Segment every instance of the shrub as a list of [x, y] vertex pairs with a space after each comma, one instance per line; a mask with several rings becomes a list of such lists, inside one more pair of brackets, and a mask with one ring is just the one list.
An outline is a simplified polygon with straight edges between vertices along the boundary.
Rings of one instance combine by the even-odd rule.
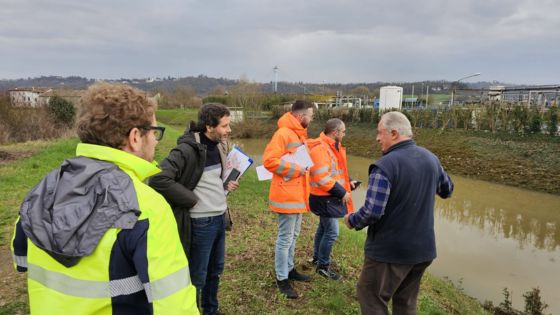
[[0, 97], [0, 144], [19, 142], [23, 142], [31, 140], [46, 139], [56, 138], [68, 133], [68, 127], [61, 128], [52, 123], [52, 119], [45, 108], [12, 107], [8, 99], [4, 97]]
[[549, 135], [554, 136], [557, 134], [558, 130], [558, 107], [554, 106], [549, 109], [548, 114], [548, 120], [547, 122]]
[[513, 125], [514, 131], [518, 133], [522, 133], [525, 130], [529, 120], [529, 113], [526, 107], [521, 105], [517, 105], [514, 107], [513, 114]]
[[538, 287], [531, 290], [527, 292], [523, 295], [525, 302], [525, 314], [532, 315], [541, 315], [548, 306], [548, 305], [541, 300], [540, 290]]
[[540, 288], [534, 288], [523, 295], [525, 303], [525, 309], [523, 312], [513, 308], [512, 301], [511, 292], [506, 288], [503, 289], [504, 300], [498, 306], [494, 306], [494, 304], [490, 301], [486, 301], [483, 303], [483, 307], [492, 314], [497, 315], [541, 315], [545, 314], [544, 310], [549, 306], [541, 300], [540, 292]]
[[543, 121], [542, 116], [540, 112], [537, 108], [535, 108], [531, 111], [530, 126], [530, 131], [533, 133], [540, 133], [541, 131]]
[[71, 126], [73, 123], [76, 115], [76, 111], [74, 105], [69, 101], [61, 97], [55, 95], [49, 99], [48, 105], [47, 107], [48, 111], [52, 116], [55, 120], [55, 122], [67, 126]]
[[225, 105], [229, 105], [230, 99], [228, 96], [208, 96], [204, 98], [203, 97], [202, 102], [203, 104], [210, 103], [220, 103]]
[[231, 137], [239, 139], [270, 137], [276, 130], [276, 124], [267, 120], [247, 119], [239, 122], [232, 123], [232, 130]]

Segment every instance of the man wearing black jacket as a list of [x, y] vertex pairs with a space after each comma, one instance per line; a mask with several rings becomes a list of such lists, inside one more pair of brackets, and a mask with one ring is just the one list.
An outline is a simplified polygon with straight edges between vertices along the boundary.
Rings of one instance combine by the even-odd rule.
[[225, 253], [225, 228], [230, 222], [226, 212], [228, 211], [225, 192], [235, 190], [238, 186], [237, 181], [231, 181], [224, 188], [222, 176], [225, 169], [226, 156], [229, 150], [226, 140], [231, 132], [230, 125], [230, 112], [225, 105], [212, 103], [201, 106], [198, 116], [198, 123], [193, 123], [177, 141], [177, 145], [160, 164], [162, 172], [152, 177], [149, 182], [150, 186], [163, 195], [173, 208], [184, 249], [189, 259], [192, 281], [197, 289], [197, 300], [204, 314], [216, 314], [218, 307], [217, 295], [220, 276], [223, 270]]

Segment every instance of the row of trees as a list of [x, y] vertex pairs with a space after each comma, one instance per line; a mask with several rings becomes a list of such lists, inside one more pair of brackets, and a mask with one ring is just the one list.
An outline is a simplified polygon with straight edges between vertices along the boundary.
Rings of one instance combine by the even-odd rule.
[[[423, 128], [430, 128], [476, 130], [487, 130], [493, 133], [504, 132], [522, 134], [543, 132], [553, 135], [558, 134], [558, 110], [556, 106], [545, 110], [538, 108], [528, 108], [524, 106], [497, 102], [481, 104], [475, 104], [459, 107], [431, 109], [413, 109], [403, 111], [409, 118], [414, 127]], [[262, 93], [260, 85], [243, 78], [235, 86], [227, 88], [222, 86], [217, 86], [204, 98], [198, 96], [196, 91], [190, 86], [181, 87], [169, 92], [162, 92], [160, 103], [160, 108], [183, 108], [187, 107], [196, 108], [207, 102], [219, 102], [231, 107], [240, 107], [247, 111], [273, 111], [276, 118], [286, 110], [281, 104], [289, 103], [297, 98], [310, 97], [307, 95]], [[355, 108], [344, 108], [342, 109], [321, 109], [318, 114], [318, 119], [327, 119], [331, 117], [337, 117], [349, 122], [359, 122], [378, 123], [380, 111], [370, 108], [361, 109]], [[362, 95], [368, 95], [370, 91], [367, 86], [356, 86], [353, 92]]]
[[240, 79], [237, 84], [229, 88], [222, 86], [217, 86], [209, 92], [207, 97], [203, 98], [197, 95], [197, 91], [190, 86], [185, 86], [169, 91], [160, 92], [162, 97], [159, 103], [160, 108], [199, 108], [203, 103], [214, 102], [219, 102], [231, 107], [241, 107], [247, 110], [269, 110], [275, 105], [281, 104], [295, 99], [297, 95], [262, 93], [261, 88], [259, 84], [251, 82], [245, 79]]
[[[414, 128], [429, 128], [475, 130], [487, 130], [493, 133], [504, 132], [521, 134], [536, 133], [546, 133], [552, 135], [558, 135], [558, 108], [554, 106], [545, 110], [538, 108], [529, 108], [519, 105], [502, 105], [497, 103], [471, 105], [467, 107], [460, 107], [433, 109], [419, 109], [402, 111], [409, 119]], [[361, 122], [377, 124], [382, 113], [378, 109], [368, 108], [335, 108], [331, 109], [322, 109], [317, 111], [317, 119], [324, 120], [335, 117], [347, 122]], [[277, 108], [273, 116], [278, 117], [285, 109]]]

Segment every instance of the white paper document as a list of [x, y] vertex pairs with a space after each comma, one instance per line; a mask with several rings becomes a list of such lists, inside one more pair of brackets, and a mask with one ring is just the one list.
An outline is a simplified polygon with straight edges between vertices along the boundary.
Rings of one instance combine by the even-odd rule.
[[295, 163], [305, 168], [311, 168], [314, 164], [310, 157], [308, 150], [306, 145], [300, 145], [294, 153], [290, 154], [290, 153], [284, 155], [281, 159], [286, 161], [289, 162]]
[[259, 181], [270, 180], [272, 179], [273, 175], [273, 174], [266, 169], [263, 165], [261, 165], [256, 167], [257, 175]]
[[[288, 162], [297, 164], [305, 168], [309, 168], [313, 166], [313, 163], [308, 152], [306, 145], [300, 145], [294, 153], [290, 154], [290, 153], [284, 155], [281, 159]], [[273, 174], [266, 169], [263, 165], [256, 167], [258, 179], [261, 181], [268, 180], [272, 179]]]
[[226, 167], [223, 176], [223, 181], [225, 182], [231, 172], [234, 168], [238, 170], [241, 174], [240, 175], [241, 177], [252, 164], [253, 160], [249, 156], [244, 153], [241, 149], [234, 145], [234, 147], [227, 156], [225, 167]]

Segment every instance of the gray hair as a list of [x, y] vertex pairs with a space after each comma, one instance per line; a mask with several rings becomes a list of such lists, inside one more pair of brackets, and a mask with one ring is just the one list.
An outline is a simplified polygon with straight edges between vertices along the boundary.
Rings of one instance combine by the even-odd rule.
[[383, 126], [386, 131], [390, 132], [395, 129], [400, 135], [408, 137], [412, 137], [413, 135], [411, 126], [410, 122], [406, 116], [400, 112], [393, 111], [384, 114], [381, 118], [382, 122], [383, 122]]
[[334, 131], [343, 129], [344, 125], [344, 122], [341, 120], [337, 118], [331, 118], [326, 122], [324, 130], [324, 134], [327, 135], [333, 132]]

